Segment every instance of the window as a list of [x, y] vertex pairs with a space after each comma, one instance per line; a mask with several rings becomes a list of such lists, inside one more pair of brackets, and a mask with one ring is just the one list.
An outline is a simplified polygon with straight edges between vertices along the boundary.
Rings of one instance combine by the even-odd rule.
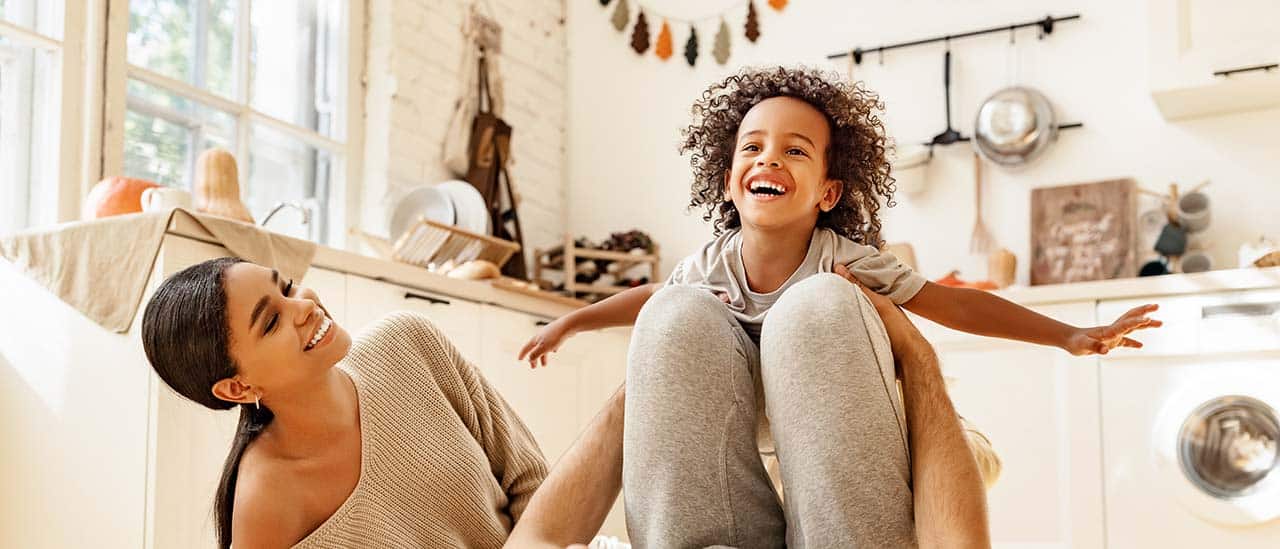
[[56, 220], [60, 170], [60, 116], [62, 104], [62, 69], [64, 20], [62, 2], [43, 0], [0, 0], [0, 234], [6, 234], [32, 226], [51, 223]]
[[113, 6], [127, 7], [128, 31], [123, 44], [109, 44], [109, 55], [123, 56], [122, 107], [108, 107], [108, 140], [119, 140], [119, 173], [189, 190], [194, 182], [196, 158], [212, 146], [227, 149], [236, 156], [243, 199], [258, 222], [279, 202], [295, 202], [310, 212], [310, 223], [304, 226], [299, 212], [284, 210], [269, 223], [274, 231], [336, 245], [342, 241], [348, 199], [346, 182], [356, 171], [360, 154], [348, 131], [352, 90], [349, 47], [362, 41], [352, 36], [353, 16], [361, 3], [342, 0], [113, 0]]

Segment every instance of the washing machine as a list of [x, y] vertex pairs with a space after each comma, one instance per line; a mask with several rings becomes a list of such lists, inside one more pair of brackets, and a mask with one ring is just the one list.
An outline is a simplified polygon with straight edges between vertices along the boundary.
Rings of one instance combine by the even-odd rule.
[[1229, 549], [1280, 548], [1280, 346], [1280, 293], [1279, 289], [1244, 291], [1099, 303], [1099, 319], [1115, 318], [1133, 306], [1149, 302], [1159, 303], [1164, 327], [1138, 334], [1146, 346], [1139, 350], [1114, 352], [1101, 358], [1100, 378], [1106, 544], [1109, 548], [1172, 547]]

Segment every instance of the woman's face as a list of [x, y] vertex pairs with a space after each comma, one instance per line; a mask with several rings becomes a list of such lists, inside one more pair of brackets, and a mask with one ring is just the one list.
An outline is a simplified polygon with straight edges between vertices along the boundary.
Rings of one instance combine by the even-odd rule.
[[329, 317], [315, 292], [281, 277], [275, 270], [249, 263], [240, 263], [230, 266], [223, 277], [227, 298], [227, 311], [231, 337], [230, 353], [239, 368], [231, 386], [215, 387], [215, 394], [220, 398], [242, 402], [253, 402], [256, 395], [265, 400], [303, 388], [332, 367], [346, 355], [351, 345], [350, 335]]

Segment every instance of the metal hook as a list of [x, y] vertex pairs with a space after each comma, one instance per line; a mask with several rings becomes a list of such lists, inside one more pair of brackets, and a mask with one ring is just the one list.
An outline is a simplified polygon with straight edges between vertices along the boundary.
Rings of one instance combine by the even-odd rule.
[[1054, 21], [1051, 16], [1047, 16], [1038, 24], [1039, 30], [1038, 35], [1038, 39], [1043, 40], [1045, 37], [1053, 32]]
[[879, 48], [878, 49], [878, 62], [880, 66], [884, 66], [884, 52], [883, 47]]

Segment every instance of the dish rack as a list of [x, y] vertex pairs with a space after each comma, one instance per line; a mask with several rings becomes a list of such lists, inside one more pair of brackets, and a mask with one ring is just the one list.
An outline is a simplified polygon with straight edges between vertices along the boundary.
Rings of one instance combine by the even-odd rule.
[[447, 263], [458, 265], [474, 260], [490, 261], [500, 268], [514, 255], [521, 250], [519, 245], [509, 241], [429, 220], [424, 218], [413, 225], [394, 243], [391, 256], [394, 260], [424, 267], [433, 271]]

